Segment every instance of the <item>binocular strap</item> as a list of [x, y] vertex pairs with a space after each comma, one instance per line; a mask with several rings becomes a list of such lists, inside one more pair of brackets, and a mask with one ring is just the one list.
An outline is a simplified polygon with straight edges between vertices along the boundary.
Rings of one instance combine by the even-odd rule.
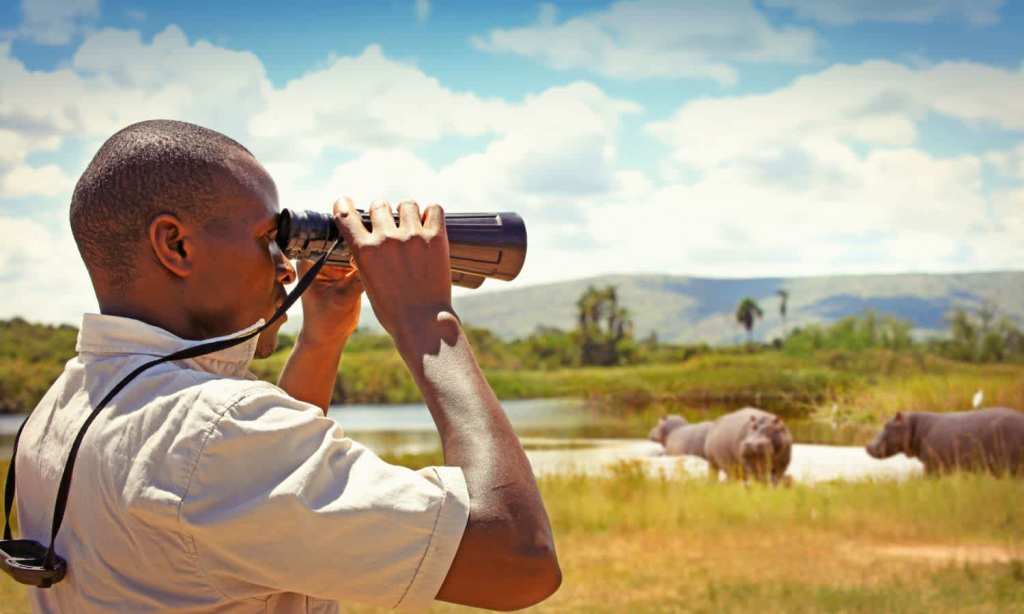
[[[288, 295], [282, 304], [265, 324], [256, 330], [241, 336], [201, 344], [172, 353], [145, 363], [134, 370], [115, 385], [91, 412], [78, 432], [70, 450], [59, 484], [52, 521], [50, 543], [41, 566], [46, 570], [52, 571], [67, 564], [54, 552], [56, 538], [64, 518], [74, 466], [78, 451], [90, 425], [117, 393], [138, 376], [150, 368], [166, 362], [189, 359], [223, 350], [240, 344], [259, 335], [281, 317], [297, 300], [313, 281], [333, 250], [333, 246], [319, 258]], [[28, 418], [25, 419], [15, 436], [10, 463], [5, 481], [3, 542], [13, 543], [10, 518], [14, 500], [16, 476], [15, 465], [19, 440]], [[52, 581], [60, 581], [62, 574]]]

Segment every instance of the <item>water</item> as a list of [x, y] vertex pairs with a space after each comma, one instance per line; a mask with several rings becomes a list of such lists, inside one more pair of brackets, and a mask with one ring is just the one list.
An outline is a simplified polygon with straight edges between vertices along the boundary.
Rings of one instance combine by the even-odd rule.
[[[383, 454], [417, 453], [440, 449], [440, 441], [430, 414], [423, 404], [401, 404], [397, 405], [336, 405], [329, 408], [328, 416], [343, 426], [349, 436]], [[564, 438], [570, 437], [589, 421], [589, 414], [579, 401], [563, 399], [506, 400], [502, 404], [517, 433], [524, 435], [543, 435], [547, 437]], [[0, 415], [0, 460], [9, 458], [14, 435], [26, 415]]]
[[[440, 449], [440, 440], [431, 416], [424, 405], [416, 404], [396, 405], [356, 405], [332, 406], [327, 414], [341, 425], [349, 436], [381, 454], [403, 454], [427, 452]], [[540, 435], [560, 441], [567, 439], [589, 421], [589, 415], [580, 401], [561, 399], [510, 400], [501, 403], [517, 433], [521, 435]]]
[[[708, 476], [708, 462], [693, 456], [664, 456], [660, 444], [638, 439], [617, 440], [590, 440], [600, 443], [596, 447], [582, 450], [528, 450], [527, 454], [537, 475], [543, 475], [573, 472], [594, 475], [608, 474], [615, 464], [625, 461], [637, 461], [648, 475], [703, 477]], [[923, 474], [923, 467], [919, 461], [900, 455], [883, 460], [872, 459], [862, 447], [807, 444], [793, 444], [788, 474], [795, 482], [816, 483], [839, 479], [848, 480], [871, 479], [902, 479]]]
[[[577, 400], [507, 400], [503, 406], [513, 426], [522, 439], [535, 472], [539, 475], [569, 472], [578, 472], [596, 475], [607, 473], [614, 465], [623, 461], [638, 461], [649, 474], [706, 476], [708, 463], [697, 457], [664, 457], [660, 445], [641, 439], [601, 439], [576, 437], [575, 433], [595, 419]], [[362, 405], [332, 406], [328, 415], [343, 426], [348, 435], [382, 454], [402, 454], [428, 452], [440, 449], [440, 441], [429, 413], [423, 404], [407, 405]], [[921, 473], [921, 463], [901, 455], [882, 461], [869, 457], [861, 447], [794, 444], [788, 473], [794, 480], [811, 483], [835, 479], [904, 478]], [[0, 415], [0, 458], [9, 458], [10, 444], [23, 416]]]

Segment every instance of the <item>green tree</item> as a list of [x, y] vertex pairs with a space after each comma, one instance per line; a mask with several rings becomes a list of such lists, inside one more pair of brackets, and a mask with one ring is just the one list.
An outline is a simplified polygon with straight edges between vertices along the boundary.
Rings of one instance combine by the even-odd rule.
[[633, 332], [633, 324], [628, 309], [619, 305], [616, 286], [608, 286], [602, 289], [590, 285], [577, 301], [578, 315], [577, 333], [579, 342], [581, 363], [585, 365], [617, 365], [625, 358]]
[[941, 352], [955, 359], [974, 362], [1002, 362], [1008, 360], [1017, 360], [1024, 356], [1024, 333], [1012, 321], [1005, 317], [997, 320], [997, 310], [992, 304], [984, 304], [973, 315], [961, 308], [955, 309], [949, 318], [950, 328], [950, 336], [948, 340], [935, 344]]
[[522, 357], [522, 363], [526, 368], [535, 369], [548, 369], [578, 366], [580, 361], [580, 352], [576, 333], [564, 331], [555, 327], [539, 325], [526, 339], [516, 341], [515, 346]]
[[975, 326], [965, 309], [957, 308], [950, 317], [951, 347], [950, 353], [952, 357], [960, 360], [973, 361], [977, 358], [976, 348], [979, 335]]
[[763, 311], [754, 299], [746, 297], [738, 304], [736, 312], [736, 319], [746, 330], [748, 339], [748, 343], [752, 342], [752, 330], [756, 320], [763, 317]]
[[782, 336], [785, 337], [786, 333], [786, 320], [788, 309], [788, 305], [789, 291], [782, 289], [777, 289], [776, 294], [780, 297], [779, 311], [782, 322]]

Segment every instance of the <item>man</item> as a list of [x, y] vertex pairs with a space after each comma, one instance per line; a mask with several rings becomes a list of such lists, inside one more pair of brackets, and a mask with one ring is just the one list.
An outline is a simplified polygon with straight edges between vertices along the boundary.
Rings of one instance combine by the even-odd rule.
[[[335, 203], [335, 219], [359, 270], [325, 269], [303, 297], [304, 325], [277, 386], [251, 379], [246, 368], [251, 359], [274, 351], [277, 325], [245, 344], [189, 360], [158, 365], [135, 379], [98, 415], [79, 450], [66, 513], [55, 549], [70, 565], [66, 579], [48, 589], [28, 589], [37, 612], [328, 612], [347, 601], [416, 609], [436, 599], [494, 609], [515, 609], [538, 602], [558, 589], [560, 576], [548, 520], [524, 452], [476, 362], [452, 306], [443, 211], [435, 205], [421, 212], [415, 203], [401, 203], [397, 226], [387, 202], [372, 205], [373, 232], [365, 230], [350, 200]], [[24, 536], [47, 544], [57, 486], [71, 443], [90, 410], [124, 376], [148, 360], [214, 338], [237, 335], [269, 319], [297, 274], [273, 241], [279, 208], [274, 181], [244, 147], [219, 133], [180, 121], [147, 121], [124, 128], [103, 145], [78, 182], [71, 203], [71, 226], [97, 295], [101, 314], [84, 316], [76, 356], [27, 421], [17, 454], [18, 512]], [[325, 416], [342, 349], [358, 322], [360, 296], [364, 288], [379, 320], [395, 341], [438, 427], [447, 465], [416, 472], [384, 463]]]

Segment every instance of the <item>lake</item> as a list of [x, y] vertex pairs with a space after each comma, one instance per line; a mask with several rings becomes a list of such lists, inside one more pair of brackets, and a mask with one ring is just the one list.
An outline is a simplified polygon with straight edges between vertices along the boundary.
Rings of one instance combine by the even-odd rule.
[[[596, 419], [579, 401], [554, 399], [503, 401], [503, 406], [512, 424], [522, 439], [535, 472], [539, 475], [570, 472], [602, 474], [621, 461], [636, 461], [651, 475], [707, 475], [707, 462], [695, 457], [666, 457], [661, 455], [661, 445], [641, 439], [582, 438], [576, 435]], [[332, 406], [328, 415], [343, 426], [348, 435], [382, 454], [401, 454], [427, 452], [440, 449], [440, 441], [429, 413], [423, 404], [405, 405], [358, 405]], [[789, 474], [796, 481], [816, 482], [834, 479], [903, 478], [921, 473], [920, 462], [900, 455], [883, 461], [870, 458], [861, 447], [794, 444]], [[0, 415], [0, 458], [8, 458], [13, 437], [24, 416]]]
[[[377, 405], [334, 405], [330, 409], [327, 415], [343, 426], [348, 435], [380, 452], [389, 454], [422, 452], [439, 448], [440, 442], [432, 419], [424, 404]], [[502, 404], [517, 433], [557, 438], [571, 437], [591, 419], [581, 402], [567, 399], [507, 400]], [[13, 437], [26, 415], [0, 415], [0, 458], [9, 459]]]

